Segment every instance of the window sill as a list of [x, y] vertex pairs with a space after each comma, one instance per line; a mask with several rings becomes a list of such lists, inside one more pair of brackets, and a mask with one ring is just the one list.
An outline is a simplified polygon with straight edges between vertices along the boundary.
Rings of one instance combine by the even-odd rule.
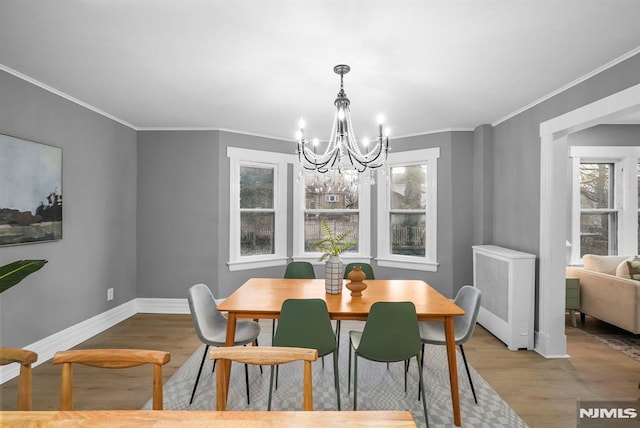
[[436, 272], [439, 264], [436, 262], [432, 262], [409, 260], [402, 260], [387, 258], [377, 258], [376, 261], [378, 266], [385, 267], [414, 270], [423, 271]]
[[287, 257], [276, 257], [267, 259], [253, 260], [231, 261], [227, 263], [229, 271], [235, 271], [255, 269], [278, 266], [283, 266], [287, 264]]

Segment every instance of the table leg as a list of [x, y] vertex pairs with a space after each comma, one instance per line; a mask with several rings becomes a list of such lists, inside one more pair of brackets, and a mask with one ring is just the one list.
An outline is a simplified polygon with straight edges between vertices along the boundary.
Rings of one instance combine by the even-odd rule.
[[[227, 399], [229, 384], [231, 365], [231, 361], [224, 359], [220, 360], [219, 369], [223, 372], [224, 378], [223, 387], [217, 390], [217, 397], [216, 408], [219, 412], [226, 409]], [[236, 314], [232, 312], [228, 312], [227, 325], [226, 346], [233, 346], [234, 342], [236, 326]]]
[[457, 427], [461, 425], [460, 403], [458, 381], [456, 356], [455, 339], [454, 320], [452, 316], [445, 317], [445, 327], [446, 345], [451, 389], [451, 393], [454, 421], [454, 423]]

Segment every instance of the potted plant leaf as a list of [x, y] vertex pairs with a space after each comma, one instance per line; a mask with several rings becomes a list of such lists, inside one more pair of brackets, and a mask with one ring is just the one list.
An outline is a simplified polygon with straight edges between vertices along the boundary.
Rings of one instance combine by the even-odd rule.
[[312, 247], [323, 253], [319, 261], [327, 260], [325, 267], [325, 286], [327, 294], [339, 294], [342, 290], [342, 282], [344, 266], [339, 256], [343, 253], [358, 244], [354, 241], [346, 239], [354, 232], [350, 229], [337, 234], [326, 220], [322, 220], [321, 226], [322, 238], [316, 242], [312, 243]]
[[0, 293], [3, 292], [17, 284], [27, 276], [42, 268], [47, 262], [47, 260], [19, 260], [0, 267]]

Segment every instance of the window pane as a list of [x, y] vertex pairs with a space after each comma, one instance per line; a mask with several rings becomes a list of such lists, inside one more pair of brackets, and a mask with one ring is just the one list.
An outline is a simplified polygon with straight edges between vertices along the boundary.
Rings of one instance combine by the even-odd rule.
[[341, 173], [337, 171], [329, 171], [325, 173], [320, 173], [316, 171], [305, 171], [305, 209], [358, 209], [358, 196], [359, 188], [358, 173], [352, 170], [348, 170]]
[[426, 209], [426, 193], [425, 189], [426, 169], [426, 165], [415, 165], [411, 166], [391, 167], [391, 209]]
[[610, 255], [617, 255], [617, 244], [616, 240], [617, 234], [617, 213], [604, 213], [602, 214], [581, 214], [581, 226], [580, 241], [581, 257], [585, 254]]
[[274, 225], [275, 213], [260, 213], [244, 212], [240, 214], [241, 220], [241, 255], [244, 256], [264, 254], [275, 254], [274, 243]]
[[[318, 251], [310, 245], [322, 238], [321, 223], [326, 220], [337, 235], [348, 230], [352, 232], [346, 239], [358, 242], [358, 228], [359, 217], [357, 213], [333, 214], [321, 213], [315, 214], [305, 213], [304, 252], [313, 252]], [[346, 252], [358, 252], [358, 245], [357, 245]]]
[[265, 168], [241, 166], [240, 171], [240, 208], [274, 208], [274, 170], [270, 168]]
[[598, 208], [611, 208], [613, 205], [613, 193], [611, 190], [613, 185], [612, 181], [613, 177], [613, 165], [601, 163], [585, 163], [580, 165], [580, 181], [581, 207], [589, 209]]
[[398, 255], [425, 256], [426, 214], [398, 214], [392, 213], [390, 222], [391, 226], [391, 253]]

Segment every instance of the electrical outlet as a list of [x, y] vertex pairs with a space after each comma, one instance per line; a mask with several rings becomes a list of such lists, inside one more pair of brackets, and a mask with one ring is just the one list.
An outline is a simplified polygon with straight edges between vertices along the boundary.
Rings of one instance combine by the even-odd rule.
[[113, 300], [114, 296], [114, 289], [112, 288], [108, 288], [107, 291], [107, 301]]

